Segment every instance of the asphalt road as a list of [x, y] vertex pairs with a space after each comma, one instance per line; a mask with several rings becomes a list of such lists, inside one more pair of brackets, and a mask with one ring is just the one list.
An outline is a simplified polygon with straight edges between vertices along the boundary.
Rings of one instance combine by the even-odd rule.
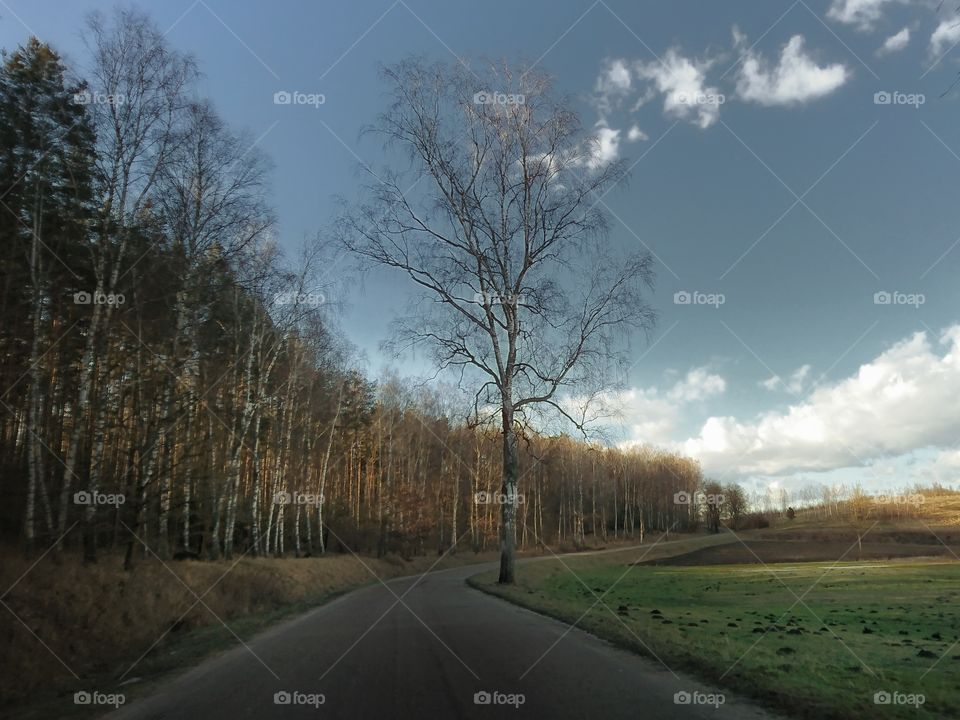
[[675, 703], [676, 692], [699, 693], [700, 702], [719, 691], [680, 673], [675, 675], [658, 662], [623, 651], [591, 635], [470, 588], [464, 579], [492, 566], [473, 566], [432, 573], [422, 578], [401, 578], [360, 589], [267, 631], [247, 643], [211, 659], [161, 687], [155, 694], [122, 707], [109, 718], [199, 720], [222, 718], [288, 719], [311, 718], [417, 720], [468, 718], [589, 718], [593, 720], [668, 720], [770, 718], [774, 716], [727, 692], [722, 705]]

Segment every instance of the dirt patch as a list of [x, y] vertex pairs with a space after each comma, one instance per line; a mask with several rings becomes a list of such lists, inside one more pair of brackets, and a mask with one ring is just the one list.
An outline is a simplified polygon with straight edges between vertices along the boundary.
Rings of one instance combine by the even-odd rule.
[[773, 540], [753, 540], [703, 548], [685, 554], [633, 563], [637, 565], [672, 566], [701, 566], [735, 564], [786, 563], [796, 562], [880, 560], [919, 557], [953, 557], [949, 549], [939, 544], [899, 544], [886, 542], [864, 543], [858, 549], [855, 538], [853, 542], [839, 541], [826, 541], [812, 542]]

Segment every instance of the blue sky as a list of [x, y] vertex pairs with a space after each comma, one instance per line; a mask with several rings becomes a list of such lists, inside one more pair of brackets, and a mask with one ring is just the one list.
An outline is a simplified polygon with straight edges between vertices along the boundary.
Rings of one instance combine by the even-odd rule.
[[[355, 197], [361, 161], [375, 167], [385, 161], [377, 141], [360, 139], [359, 131], [384, 105], [376, 67], [414, 53], [441, 60], [489, 57], [527, 58], [552, 74], [591, 130], [604, 138], [607, 158], [622, 157], [632, 166], [631, 181], [603, 198], [611, 217], [611, 242], [624, 249], [644, 245], [657, 256], [659, 327], [647, 346], [638, 340], [628, 391], [618, 396], [626, 414], [617, 439], [674, 446], [700, 456], [708, 472], [758, 485], [861, 481], [867, 487], [893, 487], [934, 479], [956, 485], [960, 475], [960, 284], [956, 283], [960, 257], [960, 94], [947, 92], [960, 67], [960, 18], [934, 0], [830, 0], [747, 2], [421, 2], [275, 2], [170, 0], [143, 4], [176, 47], [196, 55], [204, 74], [201, 87], [233, 126], [246, 128], [275, 163], [273, 190], [282, 242], [292, 250], [304, 235], [325, 230], [334, 212], [334, 196]], [[85, 58], [80, 31], [85, 13], [114, 3], [3, 0], [0, 4], [0, 45], [11, 49], [33, 32], [79, 63]], [[390, 318], [410, 292], [402, 278], [376, 275], [344, 291], [348, 306], [340, 323], [377, 372], [386, 363], [377, 350]], [[283, 90], [325, 95], [319, 107], [273, 104], [273, 94]], [[425, 372], [418, 358], [398, 363], [405, 372]], [[874, 294], [887, 292], [893, 302], [877, 305]], [[721, 305], [696, 303], [720, 296]]]

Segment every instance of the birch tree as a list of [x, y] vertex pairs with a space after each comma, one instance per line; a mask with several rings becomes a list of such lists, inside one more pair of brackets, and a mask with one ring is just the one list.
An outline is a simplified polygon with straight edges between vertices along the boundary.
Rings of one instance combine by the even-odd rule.
[[[95, 250], [93, 296], [117, 295], [131, 232], [130, 223], [139, 213], [167, 159], [178, 114], [183, 105], [183, 91], [195, 72], [194, 62], [171, 49], [147, 16], [135, 11], [117, 9], [111, 21], [93, 14], [87, 24], [91, 39], [92, 83], [82, 95], [92, 112], [97, 130], [98, 184], [101, 206]], [[96, 374], [100, 368], [99, 353], [111, 322], [116, 303], [93, 303], [87, 328], [72, 435], [65, 460], [59, 507], [59, 532], [65, 533], [70, 493], [77, 473], [87, 416], [92, 413], [92, 440], [98, 446], [105, 434], [106, 413], [102, 406], [91, 402]], [[86, 489], [97, 492], [100, 469], [97, 460], [103, 448], [93, 448]], [[92, 506], [86, 509], [86, 519], [89, 524]]]
[[469, 69], [409, 60], [383, 70], [391, 100], [372, 130], [410, 159], [407, 168], [375, 175], [365, 189], [365, 199], [342, 219], [342, 243], [364, 263], [400, 270], [422, 293], [411, 313], [396, 322], [394, 348], [423, 345], [432, 349], [438, 367], [452, 370], [474, 391], [476, 413], [495, 407], [502, 436], [502, 496], [500, 583], [513, 583], [519, 467], [517, 429], [531, 413], [545, 407], [582, 430], [587, 415], [572, 413], [568, 395], [589, 395], [612, 381], [610, 369], [623, 359], [630, 330], [650, 328], [655, 318], [643, 294], [654, 278], [649, 253], [612, 253], [607, 241], [607, 227], [597, 201], [625, 176], [622, 163], [600, 163], [596, 140], [585, 136], [574, 113], [556, 95], [548, 78], [535, 70], [516, 72], [506, 65], [491, 65], [479, 76]]

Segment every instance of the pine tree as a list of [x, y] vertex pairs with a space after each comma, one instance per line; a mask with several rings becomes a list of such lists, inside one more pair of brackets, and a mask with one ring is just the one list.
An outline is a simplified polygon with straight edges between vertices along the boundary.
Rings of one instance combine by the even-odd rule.
[[0, 237], [4, 237], [5, 259], [3, 276], [5, 324], [0, 341], [8, 351], [14, 350], [20, 339], [29, 338], [29, 356], [23, 358], [30, 378], [27, 420], [28, 476], [24, 529], [28, 551], [34, 543], [37, 494], [43, 502], [48, 531], [52, 530], [47, 470], [50, 466], [44, 403], [49, 401], [49, 370], [41, 361], [51, 344], [56, 318], [73, 315], [77, 308], [65, 309], [88, 292], [90, 274], [87, 249], [93, 212], [94, 133], [85, 107], [85, 87], [69, 83], [60, 57], [47, 45], [32, 37], [25, 46], [5, 56], [0, 75], [0, 207]]

